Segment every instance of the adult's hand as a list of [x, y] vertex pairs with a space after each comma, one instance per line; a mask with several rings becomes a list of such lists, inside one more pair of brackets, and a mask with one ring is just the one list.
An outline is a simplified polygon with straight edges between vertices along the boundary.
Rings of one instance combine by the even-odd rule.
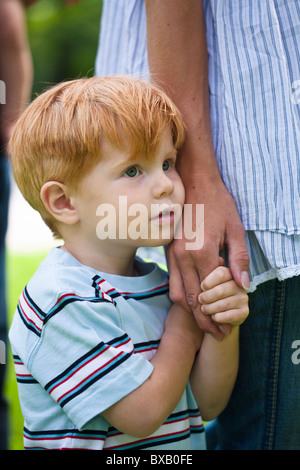
[[[199, 239], [197, 247], [197, 241], [193, 242], [185, 237], [184, 228], [182, 232], [182, 237], [175, 239], [168, 249], [168, 258], [170, 277], [170, 296], [173, 301], [180, 304], [183, 308], [192, 310], [201, 329], [210, 333], [220, 339], [232, 330], [229, 325], [217, 326], [211, 319], [202, 312], [198, 297], [201, 291], [200, 284], [208, 274], [224, 261], [219, 256], [219, 251], [226, 247], [228, 251], [228, 260], [233, 278], [239, 286], [245, 288], [249, 288], [249, 278], [248, 273], [249, 261], [245, 239], [244, 230], [234, 200], [221, 181], [211, 181], [209, 176], [201, 174], [197, 175], [193, 175], [194, 182], [187, 185], [186, 196], [186, 203], [195, 205], [200, 203], [204, 205], [203, 219], [196, 220], [196, 210], [193, 215], [193, 232], [197, 230], [203, 234]], [[194, 249], [186, 249], [189, 244]]]

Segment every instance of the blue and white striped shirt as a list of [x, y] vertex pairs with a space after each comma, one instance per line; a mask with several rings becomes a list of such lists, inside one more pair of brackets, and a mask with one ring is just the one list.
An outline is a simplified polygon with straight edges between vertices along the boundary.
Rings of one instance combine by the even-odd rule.
[[152, 375], [153, 367], [151, 361], [156, 352], [163, 332], [165, 320], [171, 304], [168, 294], [168, 277], [156, 264], [137, 261], [141, 275], [134, 278], [99, 272], [90, 267], [83, 265], [71, 255], [59, 248], [52, 248], [21, 294], [9, 333], [17, 378], [20, 403], [24, 419], [24, 449], [37, 449], [142, 450], [196, 450], [205, 449], [205, 435], [203, 423], [189, 383], [176, 407], [164, 423], [152, 434], [141, 439], [124, 434], [109, 424], [103, 416], [102, 412], [142, 385]]
[[[223, 180], [235, 199], [246, 231], [246, 239], [250, 257], [251, 292], [260, 283], [273, 278], [283, 279], [300, 274], [300, 59], [300, 2], [296, 0], [203, 0], [206, 19], [209, 60], [209, 73], [212, 129], [216, 155]], [[96, 75], [130, 74], [148, 79], [149, 75], [147, 58], [145, 8], [143, 0], [104, 0], [99, 48], [96, 63]]]

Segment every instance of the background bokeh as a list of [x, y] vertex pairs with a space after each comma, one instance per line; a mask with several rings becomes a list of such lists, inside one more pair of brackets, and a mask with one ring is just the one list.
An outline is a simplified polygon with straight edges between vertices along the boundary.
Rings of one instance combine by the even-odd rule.
[[[65, 0], [38, 0], [35, 4], [29, 7], [27, 11], [27, 23], [28, 35], [34, 66], [34, 76], [32, 92], [32, 98], [48, 87], [60, 81], [87, 76], [92, 76], [94, 72], [94, 65], [98, 44], [102, 4], [102, 0], [81, 0], [77, 3], [72, 5], [65, 5]], [[16, 307], [19, 295], [26, 284], [51, 246], [58, 243], [53, 241], [51, 233], [42, 221], [38, 213], [31, 208], [23, 198], [12, 180], [8, 229], [7, 236], [7, 289], [9, 316], [8, 321], [10, 325]], [[17, 387], [10, 349], [7, 345], [7, 366], [6, 395], [10, 409], [10, 449], [15, 450], [23, 449], [23, 419], [18, 400]]]
[[98, 42], [102, 4], [102, 0], [82, 0], [72, 5], [66, 6], [64, 0], [38, 0], [35, 4], [28, 8], [27, 15], [28, 36], [33, 58], [35, 75], [34, 73], [33, 94], [38, 93], [50, 84], [54, 84], [62, 80], [77, 78], [83, 76], [90, 76], [94, 74], [94, 65]]

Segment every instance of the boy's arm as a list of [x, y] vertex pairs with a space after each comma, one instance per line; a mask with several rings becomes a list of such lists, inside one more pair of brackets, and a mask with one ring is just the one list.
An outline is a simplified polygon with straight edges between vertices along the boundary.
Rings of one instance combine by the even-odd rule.
[[196, 353], [199, 349], [203, 335], [199, 329], [192, 314], [185, 313], [181, 307], [173, 305], [168, 315], [165, 326], [165, 331], [162, 337], [156, 354], [151, 362], [154, 367], [152, 374], [142, 385], [102, 413], [105, 419], [116, 428], [124, 433], [140, 437], [144, 437], [153, 433], [166, 419], [172, 413], [179, 401], [185, 389], [194, 361]]
[[239, 326], [233, 328], [232, 332], [221, 341], [217, 340], [207, 333], [204, 338], [201, 351], [196, 358], [190, 379], [191, 387], [203, 420], [208, 421], [215, 419], [225, 408], [231, 395], [236, 380], [239, 358], [239, 348], [238, 344], [239, 338]]
[[[186, 312], [179, 306], [173, 304], [168, 315], [163, 335], [157, 352], [152, 361], [154, 369], [150, 377], [139, 387], [102, 413], [109, 423], [124, 433], [140, 437], [148, 436], [157, 429], [173, 411], [178, 403], [190, 378], [193, 391], [201, 413], [205, 419], [210, 419], [220, 413], [229, 399], [235, 379], [238, 365], [238, 326], [234, 327], [232, 333], [220, 342], [214, 339], [210, 334], [201, 332], [198, 327], [193, 315]], [[218, 266], [203, 282], [201, 286], [203, 291], [199, 297], [202, 304], [203, 313], [211, 315], [214, 321], [221, 323], [230, 323], [237, 326], [244, 321], [248, 314], [248, 299], [244, 290], [238, 287], [234, 281], [228, 268]], [[195, 361], [195, 353], [200, 349]]]
[[232, 332], [221, 341], [217, 341], [209, 334], [205, 333], [200, 350], [195, 360], [190, 379], [192, 389], [203, 419], [208, 421], [217, 417], [226, 406], [231, 395], [236, 378], [239, 360], [239, 326], [246, 318], [249, 312], [248, 307], [248, 298], [246, 292], [237, 286], [232, 279], [229, 269], [220, 266], [208, 276], [202, 284], [204, 290], [199, 297], [203, 313], [210, 315], [214, 321], [222, 323], [229, 323], [233, 325]]

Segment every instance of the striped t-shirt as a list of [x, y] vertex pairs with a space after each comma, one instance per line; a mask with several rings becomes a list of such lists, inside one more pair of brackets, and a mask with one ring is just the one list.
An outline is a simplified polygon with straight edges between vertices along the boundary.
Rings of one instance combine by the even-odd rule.
[[[203, 0], [205, 14], [209, 60], [210, 107], [214, 147], [222, 179], [234, 198], [246, 231], [246, 240], [250, 257], [251, 292], [260, 283], [273, 278], [283, 279], [300, 274], [300, 0]], [[96, 62], [96, 72], [97, 76], [123, 74], [129, 74], [148, 79], [149, 73], [147, 56], [145, 4], [143, 0], [103, 0], [100, 41]]]
[[9, 335], [13, 351], [21, 408], [24, 418], [24, 449], [108, 449], [118, 450], [135, 449], [205, 449], [204, 427], [195, 401], [188, 384], [179, 404], [163, 425], [153, 434], [145, 438], [137, 438], [123, 434], [113, 427], [102, 417], [101, 413], [141, 385], [151, 375], [153, 368], [150, 362], [156, 352], [163, 330], [164, 321], [170, 306], [167, 275], [155, 264], [145, 263], [137, 259], [142, 275], [134, 278], [101, 273], [81, 264], [72, 256], [59, 248], [53, 248], [21, 294]]

